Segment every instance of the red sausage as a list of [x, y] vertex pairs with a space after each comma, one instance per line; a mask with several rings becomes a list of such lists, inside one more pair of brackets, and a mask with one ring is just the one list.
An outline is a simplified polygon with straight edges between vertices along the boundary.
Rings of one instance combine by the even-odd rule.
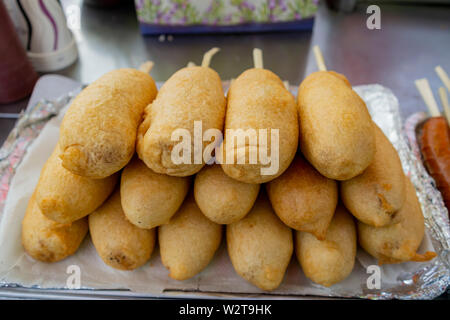
[[450, 129], [444, 117], [432, 117], [425, 122], [422, 128], [420, 136], [420, 145], [425, 164], [429, 172], [436, 182], [438, 188], [442, 194], [446, 206], [450, 211]]

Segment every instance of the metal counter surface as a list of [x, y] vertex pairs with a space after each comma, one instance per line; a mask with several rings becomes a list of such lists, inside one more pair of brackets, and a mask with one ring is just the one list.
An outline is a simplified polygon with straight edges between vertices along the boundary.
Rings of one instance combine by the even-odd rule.
[[[219, 73], [222, 79], [229, 79], [237, 76], [244, 70], [252, 66], [252, 48], [259, 47], [264, 51], [264, 65], [292, 84], [299, 84], [305, 75], [316, 70], [311, 48], [314, 43], [320, 45], [328, 68], [345, 74], [353, 85], [378, 83], [390, 88], [399, 99], [403, 119], [417, 111], [426, 109], [414, 85], [414, 80], [423, 77], [428, 77], [433, 90], [442, 85], [433, 68], [439, 64], [450, 73], [450, 6], [420, 6], [377, 3], [381, 6], [381, 30], [369, 30], [366, 26], [366, 13], [367, 3], [359, 3], [353, 13], [338, 12], [328, 9], [323, 2], [318, 11], [313, 32], [296, 32], [280, 33], [208, 35], [141, 36], [132, 0], [118, 7], [105, 9], [84, 5], [82, 0], [62, 0], [64, 9], [75, 8], [80, 13], [80, 24], [73, 29], [78, 42], [79, 58], [75, 64], [56, 73], [86, 84], [91, 82], [106, 72], [119, 67], [136, 67], [146, 60], [153, 60], [155, 64], [152, 75], [156, 81], [163, 81], [189, 61], [200, 64], [203, 52], [216, 45], [223, 49], [213, 60], [212, 65]], [[0, 144], [4, 141], [14, 124], [15, 119], [0, 119]], [[0, 112], [20, 112], [27, 104], [28, 98], [13, 104], [0, 106]]]

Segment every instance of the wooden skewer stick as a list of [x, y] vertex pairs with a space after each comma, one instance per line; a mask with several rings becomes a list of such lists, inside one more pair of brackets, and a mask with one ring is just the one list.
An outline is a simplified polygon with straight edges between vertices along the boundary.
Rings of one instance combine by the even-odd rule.
[[444, 69], [440, 66], [436, 66], [435, 69], [436, 73], [437, 73], [441, 80], [450, 92], [450, 80], [447, 74]]
[[441, 115], [429, 84], [428, 80], [426, 78], [415, 80], [415, 84], [429, 110], [431, 116], [434, 117], [438, 117]]
[[[256, 68], [263, 69], [263, 57], [262, 50], [258, 48], [254, 48], [253, 50], [253, 54], [254, 66]], [[286, 79], [286, 81], [283, 81], [283, 83], [287, 90], [289, 90], [289, 83]]]
[[318, 45], [314, 45], [313, 50], [317, 66], [320, 71], [327, 71], [323, 56], [320, 49]]
[[209, 67], [212, 57], [218, 52], [220, 51], [220, 48], [215, 47], [211, 49], [204, 54], [201, 66], [204, 67]]
[[139, 68], [139, 70], [145, 73], [150, 73], [150, 72], [152, 69], [154, 65], [155, 64], [151, 61], [147, 61], [143, 63], [142, 63]]
[[[263, 57], [262, 50], [258, 48], [254, 48], [253, 51], [254, 68], [263, 69]], [[283, 81], [283, 83], [286, 89], [289, 90], [289, 83], [286, 79], [286, 81]]]
[[258, 48], [254, 48], [253, 51], [253, 55], [254, 67], [259, 69], [263, 69], [263, 59], [262, 50]]
[[189, 61], [187, 65], [187, 67], [192, 67], [196, 66], [194, 62], [190, 61]]
[[440, 87], [439, 90], [439, 94], [443, 108], [445, 116], [449, 125], [450, 125], [450, 107], [447, 95], [446, 90], [444, 87]]

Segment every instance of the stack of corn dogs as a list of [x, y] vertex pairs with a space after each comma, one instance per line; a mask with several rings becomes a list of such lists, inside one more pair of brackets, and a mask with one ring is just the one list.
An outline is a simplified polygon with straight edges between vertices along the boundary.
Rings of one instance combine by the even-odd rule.
[[[320, 51], [315, 47], [320, 71], [310, 74], [299, 86], [297, 101], [277, 75], [263, 67], [261, 50], [254, 50], [255, 67], [245, 71], [233, 81], [225, 98], [220, 77], [209, 65], [212, 57], [219, 50], [213, 49], [206, 53], [200, 66], [190, 65], [174, 73], [158, 91], [149, 73], [152, 64], [145, 64], [140, 70], [122, 69], [107, 73], [82, 91], [72, 102], [61, 125], [58, 145], [44, 166], [22, 223], [22, 242], [27, 254], [43, 262], [59, 261], [75, 253], [89, 230], [94, 246], [105, 264], [120, 270], [132, 270], [143, 266], [150, 258], [158, 236], [161, 258], [171, 277], [178, 280], [188, 279], [201, 272], [211, 261], [220, 245], [224, 227], [229, 256], [236, 273], [262, 290], [274, 290], [280, 285], [294, 251], [305, 275], [315, 283], [330, 286], [343, 280], [352, 272], [358, 244], [381, 263], [398, 263], [408, 261], [427, 261], [436, 256], [434, 252], [416, 253], [424, 236], [424, 219], [413, 185], [404, 174], [396, 150], [371, 118], [365, 104], [352, 88], [345, 76], [326, 69]], [[195, 135], [195, 121], [201, 121], [203, 130], [278, 130], [279, 143], [264, 143], [259, 139], [236, 145], [227, 135], [215, 145], [223, 151], [222, 160], [230, 154], [237, 161], [213, 163], [179, 149], [172, 133], [181, 128]], [[240, 157], [264, 148], [278, 157], [278, 171], [263, 174], [267, 163], [239, 161]], [[203, 155], [210, 146], [207, 140], [196, 146], [192, 140], [192, 146]], [[173, 152], [192, 158], [190, 163], [174, 161]]]

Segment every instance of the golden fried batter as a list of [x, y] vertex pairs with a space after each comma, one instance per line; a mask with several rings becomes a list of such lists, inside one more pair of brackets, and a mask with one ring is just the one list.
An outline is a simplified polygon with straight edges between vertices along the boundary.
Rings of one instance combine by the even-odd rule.
[[185, 200], [178, 212], [172, 218], [169, 223], [159, 227], [158, 234], [162, 263], [170, 271], [169, 276], [174, 279], [179, 280], [184, 280], [193, 277], [204, 269], [211, 261], [220, 244], [222, 236], [222, 227], [206, 218], [201, 212], [194, 200], [192, 193]]
[[87, 218], [83, 218], [72, 223], [68, 224], [61, 224], [49, 219], [42, 214], [35, 200], [35, 192], [29, 201], [25, 216], [22, 222], [22, 243], [27, 253], [35, 259], [44, 262], [57, 262], [75, 253], [78, 249], [88, 231], [88, 227]]
[[99, 255], [105, 264], [116, 269], [123, 270], [133, 270], [143, 265], [150, 259], [155, 243], [155, 229], [141, 229], [130, 223], [126, 218], [121, 205], [120, 193], [117, 189], [110, 198], [98, 209], [93, 213], [89, 215], [89, 228], [92, 241]]
[[118, 178], [118, 174], [114, 174], [104, 179], [93, 179], [76, 175], [63, 167], [61, 159], [59, 158], [60, 150], [58, 145], [43, 167], [36, 189], [36, 201], [41, 211], [46, 217], [63, 224], [67, 224], [80, 219], [89, 214], [99, 207], [108, 197], [114, 189]]
[[331, 179], [340, 180], [351, 179], [364, 171], [372, 161], [375, 153], [375, 139], [370, 115], [364, 102], [352, 88], [344, 76], [334, 72], [320, 71], [311, 74], [300, 84], [298, 94], [298, 103], [300, 127], [300, 145], [303, 153], [310, 163], [323, 175]]
[[60, 135], [61, 158], [63, 167], [79, 175], [97, 179], [109, 176], [123, 168], [131, 159], [135, 150], [136, 132], [145, 107], [155, 98], [157, 91], [155, 83], [148, 74], [134, 69], [119, 69], [105, 74], [87, 87], [76, 97], [67, 111], [61, 124]]
[[323, 176], [300, 155], [297, 155], [294, 159], [289, 168], [279, 177], [269, 182], [266, 187], [271, 204], [279, 218], [287, 225], [295, 230], [308, 232], [313, 234], [320, 239], [324, 239], [326, 234], [327, 229], [335, 212], [338, 200], [338, 190], [336, 182]]
[[275, 214], [264, 192], [261, 192], [254, 206], [250, 212], [244, 219], [226, 226], [228, 252], [234, 268], [237, 273], [246, 280], [263, 290], [274, 290], [281, 284], [293, 252], [293, 241], [291, 229], [284, 225]]
[[398, 154], [390, 142], [378, 126], [374, 122], [374, 128], [376, 144], [376, 150], [373, 162], [368, 167], [363, 173], [349, 180], [341, 182], [341, 188], [340, 188], [342, 200], [349, 211], [361, 222], [377, 227], [380, 227], [392, 223], [394, 215], [403, 205], [405, 198], [405, 181], [401, 163]]
[[393, 224], [382, 227], [374, 227], [358, 221], [358, 237], [360, 246], [374, 257], [378, 259], [379, 264], [387, 264], [398, 263], [408, 261], [414, 261], [418, 262], [431, 260], [437, 255], [433, 252], [427, 252], [423, 254], [416, 253], [423, 239], [425, 230], [424, 219], [414, 186], [409, 179], [405, 176], [406, 194], [406, 198], [402, 208], [395, 214]]
[[260, 188], [260, 184], [249, 184], [232, 179], [226, 175], [220, 165], [207, 165], [195, 176], [194, 193], [196, 202], [204, 215], [211, 220], [220, 224], [229, 224], [240, 220], [250, 211], [257, 197]]
[[[143, 122], [139, 128], [137, 146], [137, 151], [141, 160], [155, 172], [175, 176], [190, 176], [201, 170], [205, 163], [202, 156], [200, 163], [195, 163], [194, 152], [194, 121], [201, 121], [203, 133], [209, 129], [215, 129], [222, 130], [224, 120], [226, 104], [221, 81], [218, 74], [213, 69], [206, 67], [187, 67], [176, 72], [165, 82], [153, 103], [146, 108]], [[178, 129], [186, 129], [190, 132], [191, 142], [190, 163], [183, 163], [177, 164], [172, 161], [172, 149], [181, 141], [172, 141], [172, 134]], [[211, 142], [205, 141], [202, 147], [204, 148]]]
[[122, 173], [120, 190], [121, 194], [121, 202], [125, 215], [130, 222], [141, 228], [150, 229], [169, 222], [170, 218], [174, 215], [181, 205], [188, 191], [190, 183], [190, 179], [186, 177], [174, 177], [156, 173], [150, 169], [140, 160], [135, 156], [130, 163], [125, 167]]
[[[256, 130], [257, 141], [246, 141], [244, 146], [238, 146], [237, 142], [229, 141], [226, 132], [224, 139], [224, 153], [222, 166], [225, 173], [232, 178], [247, 183], [262, 183], [270, 181], [279, 176], [286, 170], [293, 159], [297, 150], [298, 142], [298, 120], [295, 100], [291, 93], [287, 90], [279, 77], [269, 70], [254, 68], [242, 73], [232, 84], [228, 93], [228, 100], [225, 124], [225, 130]], [[270, 164], [264, 164], [259, 157], [261, 147], [267, 153], [268, 157], [272, 157], [271, 163], [275, 163], [273, 157], [278, 156], [279, 160], [278, 168], [273, 167], [274, 172], [263, 173], [260, 168], [271, 168]], [[272, 130], [279, 130], [279, 149], [277, 153], [274, 142], [271, 141]], [[255, 151], [258, 156], [257, 164], [249, 164], [249, 153]], [[267, 129], [267, 139], [262, 139], [263, 145], [260, 140], [260, 129]], [[225, 162], [228, 152], [235, 157], [234, 164]], [[238, 157], [242, 158], [240, 154], [245, 155], [245, 164], [238, 164]]]
[[318, 240], [314, 235], [299, 231], [296, 232], [296, 252], [297, 258], [306, 276], [314, 282], [328, 287], [341, 281], [348, 277], [353, 270], [356, 254], [356, 228], [352, 217], [342, 205], [338, 205], [335, 213], [327, 232], [324, 240]]

